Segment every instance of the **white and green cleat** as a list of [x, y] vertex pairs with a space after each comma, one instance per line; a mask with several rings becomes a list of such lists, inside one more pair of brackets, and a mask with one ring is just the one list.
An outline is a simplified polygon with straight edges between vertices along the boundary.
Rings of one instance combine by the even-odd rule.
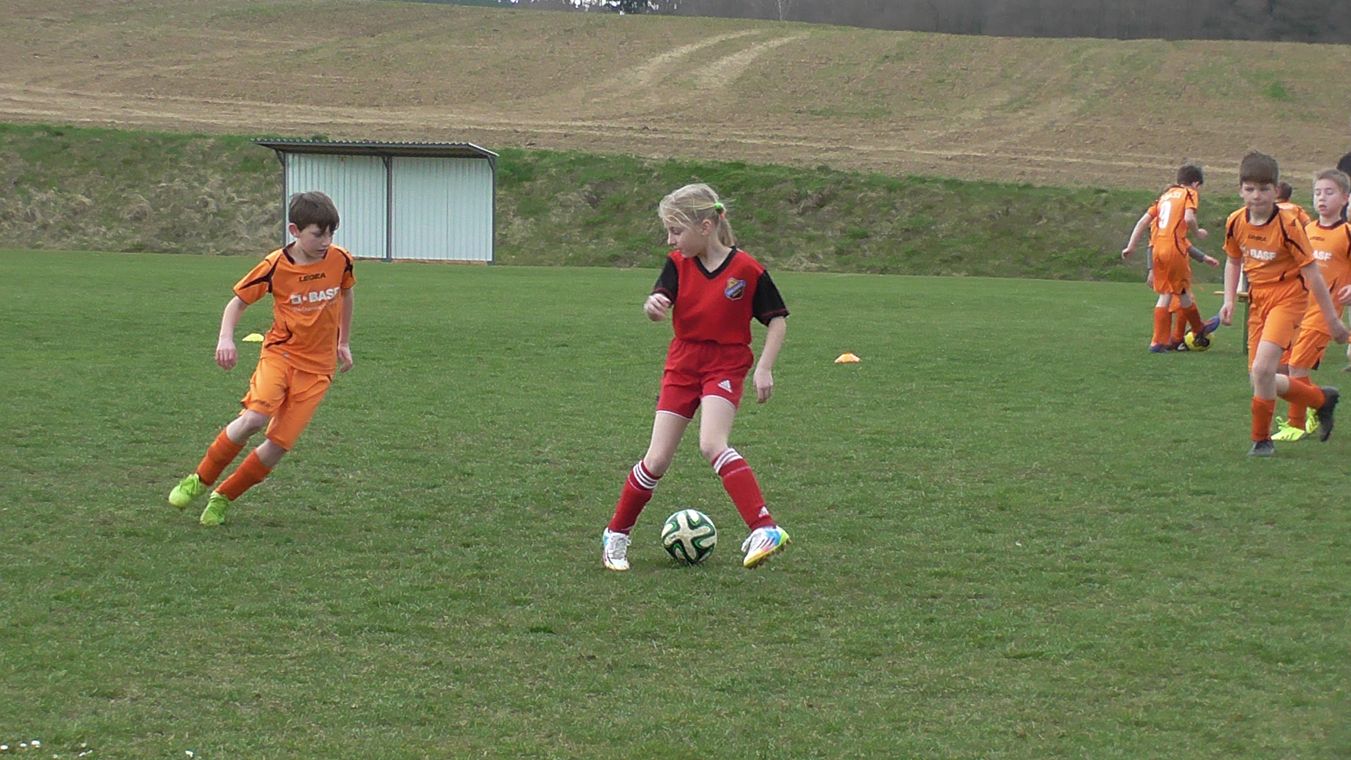
[[743, 543], [741, 548], [746, 553], [742, 563], [746, 569], [754, 568], [764, 563], [774, 555], [782, 551], [791, 541], [789, 534], [778, 526], [757, 528], [753, 531]]
[[202, 483], [199, 474], [194, 473], [186, 477], [172, 489], [168, 496], [168, 503], [175, 508], [182, 509], [189, 505], [192, 501], [205, 492], [208, 486]]
[[231, 503], [230, 499], [218, 491], [213, 491], [209, 497], [207, 505], [201, 514], [199, 521], [203, 526], [219, 526], [225, 524], [225, 517]]

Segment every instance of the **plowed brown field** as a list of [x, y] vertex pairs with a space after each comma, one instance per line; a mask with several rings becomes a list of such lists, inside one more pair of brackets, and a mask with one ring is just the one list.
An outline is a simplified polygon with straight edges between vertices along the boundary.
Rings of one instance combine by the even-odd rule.
[[456, 142], [816, 166], [1048, 184], [1155, 187], [1185, 158], [1210, 166], [1212, 184], [1229, 183], [1240, 154], [1255, 146], [1280, 157], [1288, 176], [1304, 177], [1351, 149], [1344, 79], [1351, 66], [1351, 46], [1270, 43], [1065, 40], [964, 37], [730, 20], [502, 10], [410, 3], [298, 0], [185, 3], [174, 0], [11, 0], [0, 7], [0, 121], [47, 122], [235, 134]]

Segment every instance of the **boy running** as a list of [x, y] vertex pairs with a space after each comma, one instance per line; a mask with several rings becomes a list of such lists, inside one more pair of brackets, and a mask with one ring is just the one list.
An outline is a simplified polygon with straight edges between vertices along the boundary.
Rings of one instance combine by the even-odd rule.
[[207, 490], [236, 457], [253, 434], [266, 427], [266, 440], [251, 452], [234, 472], [211, 493], [199, 523], [208, 526], [222, 526], [231, 502], [264, 479], [292, 447], [313, 416], [328, 389], [335, 369], [346, 372], [353, 364], [350, 346], [354, 278], [352, 255], [332, 243], [332, 235], [339, 225], [339, 215], [330, 197], [317, 191], [295, 194], [289, 201], [287, 230], [295, 241], [269, 254], [234, 286], [234, 294], [223, 311], [215, 357], [218, 365], [229, 371], [239, 358], [232, 335], [245, 308], [271, 293], [274, 318], [242, 403], [243, 411], [218, 434], [196, 469], [171, 490], [167, 501], [180, 510]]

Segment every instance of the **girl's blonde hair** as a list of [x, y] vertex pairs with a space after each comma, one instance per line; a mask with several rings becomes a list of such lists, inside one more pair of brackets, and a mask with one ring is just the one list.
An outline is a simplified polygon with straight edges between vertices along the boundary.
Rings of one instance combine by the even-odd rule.
[[663, 226], [689, 228], [697, 226], [707, 219], [715, 222], [719, 241], [724, 245], [735, 246], [735, 239], [730, 223], [727, 218], [726, 207], [712, 188], [705, 183], [695, 183], [683, 186], [664, 197], [659, 204], [658, 214]]

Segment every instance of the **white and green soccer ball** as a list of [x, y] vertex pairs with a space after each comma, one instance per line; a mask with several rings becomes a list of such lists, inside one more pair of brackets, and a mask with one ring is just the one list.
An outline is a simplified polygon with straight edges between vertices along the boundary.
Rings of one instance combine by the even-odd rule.
[[713, 551], [717, 542], [717, 530], [711, 519], [705, 514], [695, 509], [684, 509], [671, 514], [663, 524], [661, 532], [661, 542], [666, 551], [676, 560], [685, 564], [696, 564], [707, 558]]

